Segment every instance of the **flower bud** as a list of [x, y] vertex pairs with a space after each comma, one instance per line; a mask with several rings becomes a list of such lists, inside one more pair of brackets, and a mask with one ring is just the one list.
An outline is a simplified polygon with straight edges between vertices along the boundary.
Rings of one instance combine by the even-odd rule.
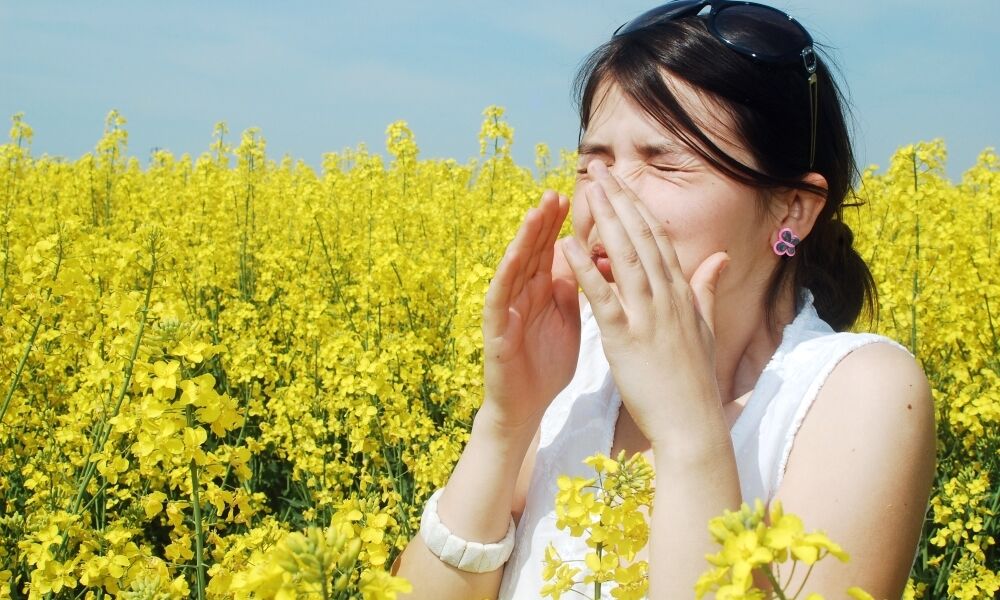
[[362, 547], [362, 542], [360, 538], [352, 538], [347, 544], [347, 545], [337, 564], [338, 568], [342, 571], [347, 572], [353, 568]]
[[337, 578], [334, 584], [334, 591], [342, 591], [346, 589], [349, 583], [350, 579], [350, 572], [345, 572]]

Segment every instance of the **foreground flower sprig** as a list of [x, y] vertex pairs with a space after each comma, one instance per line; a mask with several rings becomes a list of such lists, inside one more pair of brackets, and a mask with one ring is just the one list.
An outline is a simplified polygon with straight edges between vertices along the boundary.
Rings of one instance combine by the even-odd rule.
[[355, 598], [359, 592], [365, 600], [395, 600], [397, 593], [409, 593], [413, 588], [405, 579], [392, 576], [379, 569], [366, 569], [359, 572], [358, 563], [363, 544], [363, 537], [357, 537], [348, 520], [333, 524], [325, 530], [310, 526], [303, 532], [291, 532], [267, 551], [254, 553], [249, 562], [251, 566], [246, 571], [235, 574], [229, 589], [235, 599], [278, 599], [315, 598], [321, 600], [331, 600], [337, 598]]
[[[771, 503], [767, 521], [763, 502], [758, 497], [752, 510], [745, 501], [738, 511], [727, 511], [710, 521], [709, 530], [715, 542], [721, 545], [720, 552], [705, 557], [714, 567], [700, 577], [695, 586], [696, 598], [701, 599], [707, 592], [714, 592], [717, 600], [733, 599], [762, 600], [768, 597], [763, 591], [752, 587], [754, 570], [764, 574], [777, 597], [782, 600], [798, 597], [804, 585], [804, 580], [797, 590], [790, 594], [791, 574], [786, 582], [781, 582], [780, 570], [776, 566], [791, 561], [793, 573], [796, 561], [800, 561], [809, 567], [806, 579], [815, 563], [831, 555], [844, 562], [849, 561], [849, 555], [822, 532], [806, 533], [802, 522], [796, 515], [784, 513], [779, 499]], [[864, 592], [857, 588], [851, 588], [851, 597], [860, 598]], [[807, 600], [822, 600], [821, 595], [814, 593], [807, 595]]]
[[[615, 460], [598, 453], [583, 461], [596, 471], [594, 478], [559, 476], [555, 507], [558, 528], [568, 530], [573, 537], [584, 537], [589, 550], [583, 558], [561, 556], [551, 542], [545, 552], [542, 595], [556, 599], [571, 591], [599, 600], [607, 583], [612, 597], [619, 599], [641, 599], [648, 590], [648, 561], [635, 559], [648, 542], [649, 526], [647, 519], [653, 508], [654, 470], [639, 452], [626, 460], [623, 450]], [[772, 502], [768, 513], [761, 499], [756, 499], [752, 510], [745, 502], [738, 511], [727, 511], [709, 521], [708, 528], [712, 537], [721, 547], [717, 553], [705, 556], [712, 567], [699, 578], [694, 589], [697, 600], [714, 591], [716, 600], [763, 600], [774, 597], [753, 586], [753, 572], [758, 571], [766, 577], [774, 594], [781, 600], [798, 597], [815, 563], [831, 555], [846, 563], [849, 554], [821, 532], [806, 533], [801, 518], [783, 511], [780, 500]], [[790, 562], [800, 561], [810, 568], [795, 593], [790, 593], [791, 575], [782, 583], [777, 565]], [[872, 600], [864, 590], [852, 586], [846, 593], [858, 600]], [[805, 600], [823, 600], [821, 594], [811, 593]]]
[[[648, 588], [648, 562], [634, 559], [648, 542], [649, 526], [645, 514], [651, 509], [653, 498], [653, 469], [639, 452], [627, 459], [623, 450], [615, 460], [598, 453], [583, 461], [596, 470], [596, 477], [590, 479], [561, 476], [558, 481], [559, 492], [556, 497], [557, 527], [568, 530], [575, 537], [586, 535], [586, 543], [590, 550], [581, 560], [567, 560], [560, 556], [552, 543], [546, 549], [543, 577], [548, 583], [542, 588], [543, 595], [557, 599], [564, 593], [588, 588], [592, 590], [595, 598], [600, 598], [604, 584], [610, 584], [612, 597], [623, 599], [642, 599]], [[583, 567], [572, 566], [582, 561]]]

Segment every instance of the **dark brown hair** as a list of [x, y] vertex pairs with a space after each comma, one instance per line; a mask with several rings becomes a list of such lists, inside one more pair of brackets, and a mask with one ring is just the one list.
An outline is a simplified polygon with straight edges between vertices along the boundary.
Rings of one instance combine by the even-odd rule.
[[[770, 281], [764, 302], [768, 323], [773, 324], [773, 310], [780, 291], [790, 277], [796, 291], [807, 287], [813, 294], [817, 314], [839, 332], [851, 327], [864, 309], [874, 316], [877, 292], [870, 270], [853, 246], [853, 233], [841, 219], [845, 200], [858, 175], [844, 113], [845, 101], [825, 62], [817, 57], [818, 115], [814, 166], [809, 168], [811, 127], [808, 85], [802, 64], [778, 65], [759, 62], [730, 49], [709, 32], [703, 18], [693, 16], [640, 29], [613, 38], [592, 52], [577, 73], [574, 89], [580, 113], [580, 140], [588, 126], [596, 94], [602, 83], [614, 83], [643, 110], [725, 176], [763, 191], [790, 188], [823, 194], [827, 199], [809, 235], [797, 246], [795, 257], [783, 258]], [[739, 140], [752, 155], [760, 170], [743, 164], [723, 151], [699, 128], [664, 80], [664, 70], [709, 97], [729, 114]], [[828, 190], [805, 183], [801, 178], [812, 170], [827, 180]], [[763, 203], [770, 195], [761, 193]]]

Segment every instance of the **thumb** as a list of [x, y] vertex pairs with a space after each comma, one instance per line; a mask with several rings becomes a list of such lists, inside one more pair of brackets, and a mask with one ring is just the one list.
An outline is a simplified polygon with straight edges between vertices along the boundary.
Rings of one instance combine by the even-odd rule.
[[696, 307], [700, 315], [714, 335], [715, 301], [716, 287], [722, 272], [731, 260], [727, 252], [717, 252], [704, 260], [699, 266], [691, 277], [690, 284], [695, 301]]

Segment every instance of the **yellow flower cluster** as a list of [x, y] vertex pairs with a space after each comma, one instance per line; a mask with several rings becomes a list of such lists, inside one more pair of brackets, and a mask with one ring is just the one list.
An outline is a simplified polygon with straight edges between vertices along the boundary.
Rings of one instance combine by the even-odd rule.
[[[844, 562], [849, 560], [848, 554], [821, 532], [805, 533], [802, 521], [794, 515], [783, 513], [780, 501], [774, 501], [769, 508], [769, 519], [765, 521], [765, 509], [761, 500], [756, 498], [753, 510], [744, 502], [739, 511], [727, 511], [710, 521], [709, 530], [714, 540], [722, 546], [719, 552], [706, 558], [715, 568], [708, 571], [697, 581], [695, 589], [696, 598], [701, 598], [708, 592], [714, 592], [717, 600], [763, 600], [767, 597], [763, 591], [753, 588], [753, 571], [759, 569], [769, 580], [774, 590], [786, 591], [787, 584], [782, 584], [778, 565], [791, 559], [793, 571], [797, 560], [809, 566], [830, 554]], [[813, 593], [806, 596], [806, 600], [823, 600], [821, 595]], [[852, 595], [862, 593], [857, 587], [849, 590]], [[773, 564], [775, 572], [770, 571]]]
[[[597, 477], [590, 479], [560, 476], [555, 504], [558, 528], [568, 530], [573, 537], [584, 537], [590, 550], [583, 559], [560, 556], [552, 543], [546, 547], [542, 594], [556, 599], [570, 591], [598, 600], [603, 597], [602, 585], [609, 584], [611, 597], [637, 600], [645, 597], [648, 587], [648, 563], [644, 560], [635, 561], [637, 553], [646, 546], [649, 534], [647, 516], [653, 505], [653, 469], [639, 452], [627, 460], [623, 450], [615, 460], [600, 454], [586, 458], [585, 463], [595, 469]], [[693, 591], [698, 600], [711, 591], [717, 600], [764, 600], [773, 596], [753, 586], [753, 571], [764, 573], [780, 598], [797, 597], [801, 590], [790, 594], [782, 582], [778, 565], [792, 560], [792, 574], [797, 560], [809, 566], [829, 555], [846, 562], [849, 554], [821, 532], [806, 533], [800, 518], [783, 512], [780, 501], [772, 502], [765, 520], [765, 506], [758, 498], [752, 510], [745, 502], [738, 511], [727, 511], [709, 522], [708, 531], [721, 548], [716, 554], [705, 556], [712, 567], [699, 578]], [[851, 587], [845, 591], [856, 600], [873, 600], [861, 588]], [[821, 594], [807, 594], [806, 600], [823, 600]]]
[[[268, 552], [293, 552], [344, 515], [361, 544], [346, 595], [361, 598], [363, 573], [373, 582], [416, 532], [424, 500], [445, 482], [464, 445], [481, 398], [481, 304], [489, 278], [522, 216], [547, 187], [571, 194], [576, 156], [538, 145], [534, 174], [511, 160], [512, 129], [497, 106], [485, 110], [478, 157], [467, 162], [421, 159], [414, 135], [401, 121], [388, 126], [385, 158], [362, 147], [325, 155], [319, 172], [292, 158], [269, 159], [261, 132], [251, 128], [233, 140], [220, 123], [207, 152], [197, 157], [154, 151], [146, 167], [127, 155], [125, 118], [112, 111], [96, 149], [75, 160], [31, 154], [32, 128], [15, 115], [7, 144], [0, 145], [0, 597], [231, 598], [251, 580]], [[864, 206], [844, 214], [880, 286], [879, 317], [870, 327], [911, 347], [933, 385], [939, 426], [939, 471], [910, 590], [914, 598], [982, 598], [998, 592], [1000, 369], [997, 329], [1000, 284], [995, 216], [1000, 202], [1000, 159], [989, 149], [956, 185], [945, 178], [943, 143], [901, 147], [884, 175], [867, 170], [856, 193]], [[643, 579], [634, 556], [649, 533], [616, 505], [603, 503], [613, 467], [603, 465], [594, 494], [573, 482], [561, 491], [577, 504], [562, 517], [568, 527], [596, 516], [594, 559], [556, 571], [565, 582], [592, 572], [594, 586]]]
[[1000, 159], [994, 149], [986, 149], [957, 185], [950, 182], [944, 172], [947, 156], [942, 140], [900, 147], [883, 175], [867, 169], [856, 192], [861, 205], [844, 216], [856, 233], [857, 247], [870, 266], [879, 288], [879, 313], [871, 328], [908, 346], [921, 363], [930, 381], [935, 401], [938, 430], [938, 470], [917, 562], [912, 573], [910, 590], [916, 598], [991, 599], [1000, 589], [1000, 560], [995, 543], [1000, 531], [1000, 463], [997, 459], [1000, 448], [1000, 268], [997, 219], [1000, 202]]
[[[236, 600], [263, 598], [282, 600], [294, 600], [298, 598], [316, 598], [323, 599], [343, 597], [351, 585], [359, 589], [364, 599], [393, 600], [399, 592], [412, 592], [412, 586], [400, 578], [394, 577], [379, 569], [367, 569], [358, 574], [355, 569], [362, 548], [364, 532], [359, 537], [353, 524], [363, 517], [357, 509], [336, 514], [333, 522], [325, 531], [314, 527], [308, 528], [305, 533], [290, 533], [265, 552], [257, 551], [252, 554], [246, 570], [235, 574], [229, 587]], [[379, 536], [387, 523], [384, 519], [376, 531]]]
[[[274, 587], [270, 556], [341, 556], [304, 541], [342, 518], [355, 532], [344, 544], [358, 556], [349, 580], [334, 597], [390, 597], [402, 587], [384, 571], [416, 531], [424, 499], [445, 482], [467, 439], [473, 414], [481, 402], [481, 302], [493, 269], [521, 216], [547, 186], [570, 192], [573, 163], [531, 174], [498, 150], [462, 165], [452, 160], [420, 160], [413, 135], [402, 121], [387, 128], [388, 160], [363, 148], [325, 155], [319, 174], [301, 162], [268, 160], [260, 132], [252, 128], [233, 141], [220, 123], [208, 152], [196, 158], [154, 151], [146, 168], [127, 156], [125, 118], [112, 111], [97, 149], [75, 161], [30, 155], [31, 127], [15, 115], [9, 143], [0, 146], [0, 566], [0, 597], [232, 598], [242, 593], [292, 595], [292, 588]], [[488, 109], [486, 147], [503, 148], [512, 136], [498, 109]], [[319, 581], [300, 566], [289, 581]]]
[[562, 558], [551, 543], [546, 549], [543, 579], [549, 582], [542, 587], [542, 594], [557, 599], [565, 592], [592, 589], [595, 598], [601, 598], [602, 586], [608, 582], [611, 596], [624, 600], [643, 598], [648, 588], [648, 561], [636, 560], [637, 553], [646, 546], [650, 528], [645, 515], [653, 504], [653, 469], [639, 452], [626, 460], [623, 450], [615, 460], [599, 454], [587, 458], [584, 462], [595, 469], [597, 477], [589, 479], [559, 476], [555, 508], [558, 528], [567, 530], [575, 537], [584, 536], [590, 551], [581, 559], [585, 568], [573, 567], [581, 560], [577, 557]]

